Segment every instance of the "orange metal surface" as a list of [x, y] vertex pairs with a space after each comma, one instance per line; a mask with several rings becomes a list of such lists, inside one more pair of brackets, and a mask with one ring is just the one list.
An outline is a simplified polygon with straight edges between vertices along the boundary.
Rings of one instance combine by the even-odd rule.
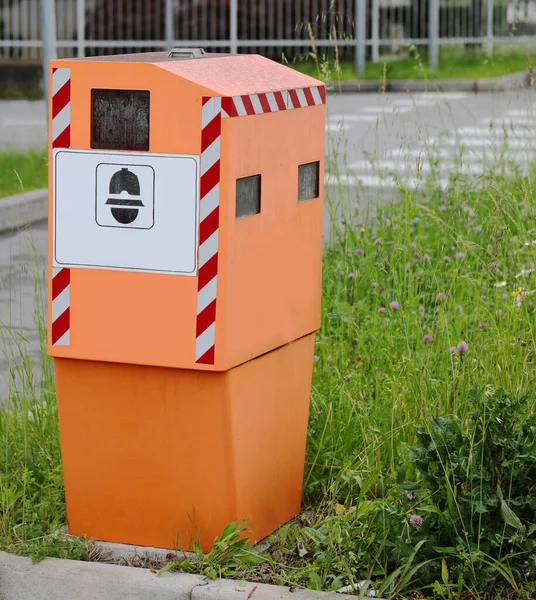
[[314, 334], [303, 338], [224, 373], [148, 367], [56, 358], [55, 364], [66, 495], [70, 533], [97, 539], [162, 547], [188, 548], [199, 533], [204, 550], [210, 549], [214, 538], [231, 521], [246, 517], [256, 542], [299, 513], [300, 507], [314, 341]]
[[234, 96], [322, 85], [320, 81], [269, 59], [258, 55], [224, 55], [200, 60], [170, 60], [156, 63], [158, 67], [204, 87], [210, 88], [215, 96]]
[[[222, 142], [222, 199], [220, 228], [221, 286], [218, 290], [217, 336], [216, 343], [217, 365], [221, 359], [226, 366], [234, 366], [320, 328], [322, 249], [323, 182], [323, 162], [325, 106], [316, 106], [304, 109], [224, 120]], [[254, 174], [261, 174], [261, 214], [235, 219], [236, 179]], [[298, 203], [298, 165], [321, 160], [319, 197]]]
[[[48, 346], [53, 357], [220, 371], [226, 370], [317, 330], [320, 319], [324, 131], [325, 105], [267, 114], [223, 120], [222, 138], [219, 259], [215, 366], [195, 364], [197, 282], [195, 277], [71, 268], [71, 341], [69, 346]], [[201, 142], [201, 102], [203, 96], [242, 94], [316, 85], [320, 82], [259, 56], [160, 62], [153, 64], [93, 59], [52, 61], [52, 67], [71, 67], [71, 148], [90, 149], [90, 96], [91, 88], [150, 89], [150, 152], [199, 155]], [[261, 173], [262, 179], [261, 214], [235, 220], [235, 178]], [[318, 160], [321, 164], [319, 199], [297, 203], [297, 165]], [[50, 193], [50, 224], [52, 220], [53, 189]]]

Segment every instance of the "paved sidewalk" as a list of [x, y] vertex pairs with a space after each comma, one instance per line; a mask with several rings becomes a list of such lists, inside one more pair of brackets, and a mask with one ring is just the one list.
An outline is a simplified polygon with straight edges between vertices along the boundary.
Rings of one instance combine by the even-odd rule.
[[36, 565], [32, 565], [30, 559], [0, 552], [0, 600], [7, 600], [346, 600], [355, 599], [355, 596], [295, 589], [286, 587], [229, 580], [213, 581], [201, 576], [185, 574], [166, 574], [159, 577], [147, 569], [68, 560], [46, 559]]

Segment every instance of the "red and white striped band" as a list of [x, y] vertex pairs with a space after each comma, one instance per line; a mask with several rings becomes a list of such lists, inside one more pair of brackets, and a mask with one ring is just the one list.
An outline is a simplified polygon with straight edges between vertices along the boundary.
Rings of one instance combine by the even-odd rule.
[[70, 124], [71, 78], [71, 69], [67, 68], [53, 68], [52, 77], [52, 148], [66, 148], [70, 147]]
[[326, 103], [326, 94], [323, 86], [232, 97], [204, 97], [202, 103], [201, 160], [199, 265], [197, 303], [195, 361], [199, 364], [213, 365], [215, 361], [216, 315], [218, 263], [218, 245], [219, 223], [221, 127], [222, 118], [248, 116], [320, 105]]
[[52, 327], [51, 334], [52, 344], [58, 346], [65, 346], [70, 344], [70, 269], [53, 267], [52, 290]]
[[315, 87], [294, 89], [292, 90], [262, 93], [222, 98], [222, 115], [224, 118], [229, 117], [236, 117], [256, 115], [300, 108], [306, 108], [312, 106], [325, 104], [326, 100], [325, 86], [317, 86]]
[[200, 209], [199, 260], [196, 329], [196, 364], [215, 364], [216, 308], [218, 263], [219, 210], [220, 188], [220, 156], [222, 104], [221, 97], [203, 97], [202, 113], [201, 152]]
[[[71, 83], [71, 70], [67, 68], [54, 68], [52, 75], [52, 148], [70, 148], [70, 119]], [[70, 269], [54, 267], [52, 281], [52, 316], [51, 339], [53, 345], [60, 346], [70, 345]]]

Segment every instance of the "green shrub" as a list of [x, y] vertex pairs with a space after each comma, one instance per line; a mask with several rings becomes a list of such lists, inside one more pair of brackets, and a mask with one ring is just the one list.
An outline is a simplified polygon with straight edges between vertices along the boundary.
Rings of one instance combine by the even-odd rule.
[[[417, 443], [409, 448], [409, 459], [422, 477], [418, 493], [421, 497], [420, 514], [413, 517], [412, 543], [426, 540], [420, 555], [432, 557], [443, 556], [454, 581], [461, 577], [471, 586], [487, 586], [506, 577], [513, 585], [535, 571], [536, 564], [533, 552], [536, 545], [536, 497], [533, 492], [536, 481], [536, 414], [526, 414], [527, 399], [521, 395], [513, 395], [499, 389], [476, 390], [467, 397], [467, 413], [464, 421], [454, 417], [431, 418], [426, 425], [417, 428]], [[441, 562], [435, 561], [419, 574], [428, 583], [441, 579]]]

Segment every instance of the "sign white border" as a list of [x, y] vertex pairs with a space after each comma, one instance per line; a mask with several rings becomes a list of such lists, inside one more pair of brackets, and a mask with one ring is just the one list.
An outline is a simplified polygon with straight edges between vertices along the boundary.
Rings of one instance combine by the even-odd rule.
[[[103, 270], [152, 273], [191, 276], [196, 276], [198, 272], [199, 220], [200, 168], [200, 157], [196, 155], [182, 155], [154, 153], [126, 152], [62, 148], [53, 149], [52, 207], [52, 217], [53, 221], [52, 234], [52, 240], [53, 266], [58, 267]], [[184, 271], [169, 269], [142, 268], [119, 266], [106, 266], [99, 264], [86, 264], [70, 262], [60, 262], [56, 259], [57, 245], [57, 181], [58, 175], [57, 158], [60, 153], [79, 154], [85, 154], [91, 156], [99, 161], [118, 160], [117, 165], [132, 166], [151, 165], [151, 158], [170, 158], [191, 159], [195, 164], [195, 180], [194, 184], [195, 194], [195, 206], [194, 210], [195, 220], [193, 269], [189, 271]], [[130, 230], [141, 230], [131, 227], [119, 228], [105, 228], [107, 229]], [[95, 190], [90, 193], [95, 197]], [[141, 158], [143, 162], [138, 162]], [[135, 163], [132, 159], [136, 159]]]

